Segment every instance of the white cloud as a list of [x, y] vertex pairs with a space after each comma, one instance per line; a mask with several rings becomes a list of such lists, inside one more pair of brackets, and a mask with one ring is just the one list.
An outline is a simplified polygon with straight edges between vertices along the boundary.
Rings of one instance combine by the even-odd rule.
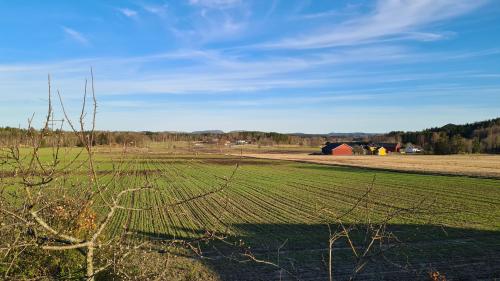
[[[0, 64], [0, 92], [17, 92], [20, 98], [36, 97], [45, 86], [46, 73], [51, 73], [54, 81], [54, 89], [58, 88], [64, 91], [65, 96], [79, 97], [84, 77], [88, 77], [88, 67], [93, 65], [100, 94], [118, 95], [137, 93], [153, 94], [220, 93], [235, 93], [273, 89], [316, 87], [345, 79], [338, 77], [334, 78], [307, 74], [309, 70], [357, 61], [403, 60], [402, 50], [396, 47], [387, 49], [371, 49], [365, 48], [336, 53], [328, 52], [298, 58], [294, 57], [273, 57], [249, 60], [235, 55], [213, 51], [202, 51], [196, 50], [155, 54], [146, 56], [117, 58], [101, 58], [29, 64]], [[174, 73], [170, 67], [162, 70], [150, 68], [152, 64], [171, 62], [177, 65]]]
[[189, 4], [208, 8], [227, 8], [241, 3], [241, 0], [189, 0]]
[[84, 45], [88, 45], [89, 43], [88, 39], [83, 35], [79, 32], [73, 29], [63, 26], [62, 27], [63, 31], [72, 39]]
[[124, 15], [127, 17], [132, 18], [136, 17], [138, 15], [137, 11], [127, 8], [119, 8], [118, 10]]
[[[261, 47], [272, 48], [288, 48], [297, 49], [320, 48], [367, 43], [394, 37], [405, 37], [405, 39], [416, 39], [420, 40], [439, 39], [441, 35], [433, 33], [418, 31], [423, 27], [457, 16], [467, 13], [484, 4], [488, 0], [478, 0], [474, 1], [460, 0], [379, 0], [374, 9], [370, 14], [356, 17], [346, 21], [338, 25], [326, 29], [318, 30], [309, 34], [296, 37], [286, 38], [279, 41], [261, 45]], [[409, 33], [414, 36], [408, 37]]]
[[[29, 64], [0, 64], [0, 92], [17, 92], [16, 98], [33, 98], [39, 96], [45, 86], [46, 73], [52, 73], [54, 89], [58, 88], [64, 91], [65, 96], [80, 97], [83, 79], [88, 76], [89, 67], [94, 66], [97, 87], [101, 94], [116, 96], [141, 93], [146, 94], [187, 94], [196, 93], [217, 94], [221, 93], [235, 95], [246, 92], [256, 92], [274, 89], [313, 89], [326, 86], [371, 85], [390, 85], [410, 81], [426, 81], [434, 83], [441, 79], [450, 79], [457, 82], [477, 74], [488, 74], [482, 72], [460, 73], [427, 73], [381, 72], [377, 70], [370, 72], [349, 70], [344, 67], [361, 63], [365, 65], [381, 63], [385, 65], [396, 64], [468, 58], [475, 56], [498, 55], [498, 50], [477, 51], [473, 53], [440, 53], [416, 54], [403, 47], [397, 46], [369, 46], [361, 48], [351, 48], [332, 51], [321, 51], [299, 57], [287, 56], [264, 57], [258, 59], [241, 57], [236, 54], [213, 51], [187, 50], [180, 52], [162, 53], [135, 57], [113, 58], [99, 58]], [[175, 68], [157, 69], [156, 64], [175, 64]]]
[[162, 5], [146, 5], [142, 6], [143, 9], [148, 12], [152, 14], [154, 14], [161, 17], [165, 16], [167, 12], [168, 6], [169, 5], [166, 4]]
[[[339, 18], [344, 18], [348, 16], [355, 16], [361, 14], [359, 9], [360, 5], [347, 4], [344, 8], [336, 9], [332, 9], [318, 12], [310, 13], [306, 13], [292, 14], [290, 18], [292, 20], [313, 20]], [[299, 5], [298, 11], [302, 9]]]
[[[372, 71], [350, 70], [344, 66], [355, 65], [361, 62], [366, 65], [367, 61], [383, 62], [385, 66], [392, 62], [399, 63], [409, 60], [421, 59], [460, 59], [464, 57], [497, 55], [499, 50], [489, 50], [458, 54], [431, 54], [423, 58], [399, 46], [385, 47], [366, 46], [362, 48], [340, 48], [334, 51], [317, 51], [313, 54], [297, 57], [269, 57], [250, 60], [223, 52], [193, 50], [134, 57], [114, 58], [99, 58], [35, 64], [0, 64], [0, 92], [17, 94], [0, 96], [0, 104], [28, 103], [9, 124], [16, 125], [15, 121], [33, 111], [41, 112], [46, 100], [46, 72], [52, 73], [53, 89], [61, 89], [63, 97], [69, 108], [77, 107], [82, 95], [84, 78], [88, 77], [90, 64], [94, 67], [98, 98], [104, 96], [100, 103], [104, 116], [134, 108], [142, 112], [139, 117], [149, 119], [154, 110], [162, 111], [178, 109], [183, 116], [189, 116], [186, 110], [200, 108], [214, 110], [229, 108], [236, 110], [257, 110], [268, 107], [270, 113], [277, 114], [278, 110], [296, 106], [313, 108], [318, 104], [332, 103], [336, 106], [335, 113], [341, 110], [358, 112], [361, 107], [374, 111], [371, 100], [379, 98], [395, 100], [407, 96], [419, 98], [440, 97], [449, 105], [449, 97], [467, 97], [472, 93], [481, 97], [481, 104], [497, 104], [500, 85], [494, 83], [478, 86], [461, 82], [465, 79], [494, 79], [495, 73], [473, 72], [446, 72], [432, 73], [395, 70], [378, 70], [376, 66]], [[178, 67], [161, 69], [149, 66], [170, 61]], [[188, 97], [192, 95], [209, 94], [214, 96], [202, 102]], [[154, 101], [139, 98], [143, 95], [157, 95]], [[422, 81], [410, 89], [405, 81]], [[373, 113], [374, 117], [388, 109], [384, 107]], [[276, 90], [277, 95], [266, 95], [266, 90]], [[188, 95], [170, 100], [173, 95]], [[287, 89], [293, 89], [295, 94], [288, 95]], [[123, 129], [131, 129], [127, 123]], [[147, 129], [139, 125], [137, 129]], [[300, 118], [308, 115], [303, 112]]]
[[170, 27], [171, 32], [184, 42], [188, 42], [193, 45], [202, 45], [206, 43], [217, 42], [218, 43], [244, 37], [250, 26], [250, 12], [247, 5], [239, 5], [236, 9], [232, 9], [230, 12], [224, 9], [213, 9], [201, 8], [196, 10], [189, 19], [191, 23], [188, 27], [175, 25]]

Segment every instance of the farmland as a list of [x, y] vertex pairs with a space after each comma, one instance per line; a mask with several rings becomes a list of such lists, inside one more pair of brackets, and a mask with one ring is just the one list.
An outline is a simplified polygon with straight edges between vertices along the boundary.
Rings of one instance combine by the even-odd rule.
[[[500, 185], [498, 180], [491, 179], [405, 173], [275, 160], [246, 158], [217, 154], [191, 154], [185, 151], [178, 153], [156, 148], [131, 150], [124, 154], [113, 150], [101, 149], [96, 158], [98, 172], [105, 178], [109, 177], [113, 162], [121, 162], [120, 177], [116, 179], [118, 186], [131, 187], [147, 182], [156, 187], [155, 191], [129, 194], [123, 201], [138, 209], [152, 205], [169, 207], [141, 211], [119, 210], [106, 230], [107, 236], [115, 237], [125, 232], [133, 235], [135, 239], [157, 243], [167, 239], [194, 239], [209, 231], [227, 234], [227, 241], [242, 240], [251, 247], [257, 257], [279, 264], [282, 269], [254, 262], [241, 263], [224, 258], [235, 250], [216, 242], [203, 245], [205, 259], [198, 260], [211, 272], [212, 278], [226, 280], [276, 279], [280, 276], [286, 279], [314, 280], [327, 278], [325, 259], [328, 236], [327, 224], [335, 225], [334, 215], [348, 211], [366, 191], [369, 186], [374, 186], [369, 196], [371, 220], [381, 219], [387, 210], [393, 208], [409, 208], [419, 202], [425, 202], [429, 212], [416, 215], [410, 214], [392, 219], [389, 226], [407, 246], [400, 251], [391, 253], [394, 262], [412, 266], [412, 274], [422, 274], [432, 267], [453, 277], [466, 278], [478, 274], [482, 279], [500, 275], [500, 250]], [[333, 272], [340, 278], [345, 277], [351, 264], [345, 245], [339, 245], [334, 255], [341, 257]], [[384, 270], [369, 268], [359, 278], [374, 279], [374, 271], [388, 276], [401, 273], [401, 269], [387, 263]], [[366, 214], [368, 205], [357, 209], [344, 219], [346, 224], [358, 224]], [[223, 186], [234, 171], [234, 176], [225, 188], [208, 196], [179, 205], [175, 203]], [[76, 182], [81, 175], [75, 167], [71, 179]], [[72, 150], [68, 151], [69, 158], [76, 153]], [[50, 151], [45, 151], [47, 159]]]
[[431, 173], [442, 174], [500, 178], [500, 156], [496, 155], [469, 155], [404, 155], [396, 154], [382, 157], [370, 155], [356, 156], [344, 156], [318, 155], [312, 155], [305, 153], [294, 153], [274, 151], [261, 153], [253, 151], [246, 151], [241, 154], [246, 157], [281, 160], [286, 160], [306, 162], [321, 164], [359, 167], [399, 171]]

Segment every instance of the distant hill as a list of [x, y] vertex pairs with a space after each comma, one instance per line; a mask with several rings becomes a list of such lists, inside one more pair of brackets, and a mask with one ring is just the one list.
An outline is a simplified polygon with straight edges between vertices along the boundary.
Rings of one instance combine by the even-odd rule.
[[345, 137], [360, 138], [373, 136], [379, 134], [373, 133], [354, 132], [350, 133], [340, 133], [333, 132], [326, 134], [331, 137]]
[[224, 131], [220, 130], [203, 130], [201, 131], [194, 131], [190, 133], [192, 134], [224, 134]]
[[500, 117], [494, 119], [466, 124], [462, 125], [449, 124], [439, 127], [428, 129], [428, 131], [435, 132], [445, 132], [451, 136], [455, 135], [459, 135], [465, 138], [474, 138], [478, 130], [482, 130], [492, 128], [500, 125]]

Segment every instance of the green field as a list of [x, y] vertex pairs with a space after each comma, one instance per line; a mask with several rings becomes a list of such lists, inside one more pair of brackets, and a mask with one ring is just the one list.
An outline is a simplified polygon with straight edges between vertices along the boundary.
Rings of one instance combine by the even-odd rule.
[[[96, 155], [98, 171], [103, 181], [111, 180], [112, 163], [119, 163], [120, 176], [113, 179], [119, 188], [123, 188], [148, 184], [155, 186], [154, 190], [131, 194], [123, 200], [124, 205], [137, 208], [172, 204], [217, 189], [227, 183], [227, 189], [180, 205], [143, 211], [119, 210], [107, 230], [108, 237], [114, 237], [125, 232], [137, 239], [159, 244], [162, 240], [174, 238], [197, 238], [207, 230], [229, 234], [227, 241], [244, 240], [257, 257], [279, 264], [283, 270], [265, 264], [231, 261], [224, 257], [237, 250], [217, 242], [202, 245], [205, 258], [200, 260], [217, 278], [224, 280], [266, 280], [283, 279], [321, 280], [327, 278], [326, 261], [328, 234], [327, 222], [335, 227], [334, 216], [350, 209], [373, 183], [373, 189], [368, 198], [369, 204], [359, 206], [343, 222], [347, 224], [359, 224], [366, 219], [368, 207], [370, 219], [374, 221], [384, 217], [387, 211], [394, 208], [409, 208], [422, 201], [426, 212], [397, 217], [390, 222], [389, 229], [403, 241], [404, 247], [390, 253], [391, 262], [405, 265], [416, 276], [423, 276], [431, 267], [452, 277], [469, 279], [472, 275], [484, 278], [500, 277], [500, 181], [492, 179], [414, 174], [269, 160], [247, 159], [216, 154], [175, 154], [160, 149], [131, 151], [124, 154], [103, 149]], [[336, 261], [334, 272], [341, 279], [347, 274], [353, 261], [345, 244], [339, 244], [335, 251]], [[384, 261], [382, 269], [369, 266], [359, 278], [377, 279], [374, 274], [395, 274], [402, 271], [396, 266]], [[76, 182], [85, 169], [73, 164], [71, 179]], [[73, 150], [68, 153], [68, 160], [76, 154]], [[235, 171], [232, 181], [225, 181]], [[45, 151], [45, 157], [49, 158], [49, 151]]]

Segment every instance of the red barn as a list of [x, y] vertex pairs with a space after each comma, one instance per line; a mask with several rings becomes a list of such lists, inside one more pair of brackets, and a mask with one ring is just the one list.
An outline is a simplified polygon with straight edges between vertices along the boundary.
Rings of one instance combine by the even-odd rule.
[[325, 146], [322, 149], [323, 154], [332, 155], [353, 155], [353, 151], [352, 147], [345, 143], [331, 143], [327, 142]]

